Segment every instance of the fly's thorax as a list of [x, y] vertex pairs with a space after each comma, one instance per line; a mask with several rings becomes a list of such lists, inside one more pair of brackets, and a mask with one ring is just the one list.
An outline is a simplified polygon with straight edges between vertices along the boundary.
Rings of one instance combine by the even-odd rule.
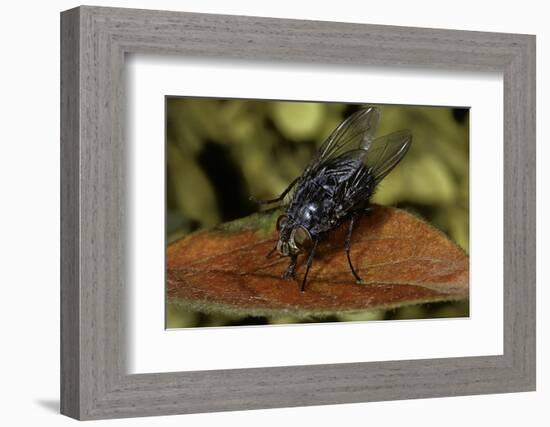
[[309, 202], [304, 205], [300, 208], [298, 215], [298, 220], [303, 226], [308, 226], [319, 217], [322, 213], [320, 204], [317, 202]]

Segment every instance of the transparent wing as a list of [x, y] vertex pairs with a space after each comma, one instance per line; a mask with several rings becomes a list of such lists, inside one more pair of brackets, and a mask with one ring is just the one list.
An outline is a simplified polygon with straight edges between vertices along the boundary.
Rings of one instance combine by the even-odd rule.
[[354, 113], [342, 122], [331, 134], [318, 150], [308, 169], [312, 169], [321, 163], [330, 159], [335, 158], [347, 151], [361, 148], [369, 144], [372, 140], [377, 129], [380, 117], [379, 109], [373, 107], [361, 109]]
[[375, 139], [371, 141], [363, 147], [364, 154], [363, 161], [369, 172], [374, 178], [377, 183], [381, 181], [399, 162], [404, 156], [408, 150], [412, 141], [412, 135], [410, 131], [406, 130], [402, 130]]

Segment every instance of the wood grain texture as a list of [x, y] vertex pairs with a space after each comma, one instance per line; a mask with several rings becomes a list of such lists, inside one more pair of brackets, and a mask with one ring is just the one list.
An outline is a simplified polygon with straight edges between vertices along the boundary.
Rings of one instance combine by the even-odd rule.
[[[82, 7], [62, 13], [62, 98], [61, 113], [62, 263], [61, 413], [80, 419], [93, 419], [342, 403], [533, 390], [535, 382], [535, 36], [383, 26], [108, 8]], [[126, 143], [124, 137], [124, 55], [128, 53], [170, 53], [189, 57], [236, 58], [247, 60], [286, 61], [296, 64], [320, 63], [329, 66], [388, 65], [398, 67], [499, 71], [504, 73], [504, 187], [504, 355], [497, 356], [191, 372], [127, 375], [125, 366], [126, 348], [125, 300], [130, 274], [126, 262], [128, 236], [126, 221]]]
[[80, 314], [78, 302], [80, 298], [79, 277], [79, 180], [79, 109], [80, 83], [78, 78], [80, 65], [79, 60], [79, 10], [71, 10], [64, 15], [61, 21], [61, 77], [62, 99], [60, 115], [62, 125], [60, 130], [61, 140], [60, 161], [63, 166], [61, 181], [61, 243], [61, 267], [61, 379], [61, 412], [76, 418], [80, 412], [80, 384], [79, 380], [80, 368], [79, 324]]

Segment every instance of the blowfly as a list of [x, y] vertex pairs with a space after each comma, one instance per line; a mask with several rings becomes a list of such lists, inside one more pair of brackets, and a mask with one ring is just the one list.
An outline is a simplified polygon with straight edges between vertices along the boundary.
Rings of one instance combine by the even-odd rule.
[[377, 108], [361, 108], [343, 121], [320, 147], [302, 174], [298, 177], [275, 199], [258, 201], [261, 205], [287, 201], [285, 211], [277, 220], [276, 225], [279, 235], [277, 245], [270, 253], [277, 250], [281, 256], [289, 257], [290, 261], [283, 278], [295, 278], [298, 255], [304, 253], [307, 257], [306, 267], [301, 286], [301, 292], [305, 289], [308, 273], [312, 264], [318, 245], [328, 234], [332, 230], [347, 222], [348, 226], [345, 243], [345, 250], [349, 267], [357, 283], [363, 283], [350, 258], [350, 249], [354, 226], [361, 215], [366, 214], [371, 210], [369, 202], [378, 184], [397, 165], [407, 152], [412, 142], [411, 132], [404, 130], [395, 132], [382, 137], [374, 138], [381, 114]]

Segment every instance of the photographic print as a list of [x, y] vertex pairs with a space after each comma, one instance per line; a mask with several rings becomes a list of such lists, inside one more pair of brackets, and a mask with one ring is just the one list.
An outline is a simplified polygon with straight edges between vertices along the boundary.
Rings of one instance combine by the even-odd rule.
[[436, 318], [469, 316], [469, 108], [461, 107], [389, 105], [238, 99], [199, 98], [166, 96], [166, 329], [179, 328]]

